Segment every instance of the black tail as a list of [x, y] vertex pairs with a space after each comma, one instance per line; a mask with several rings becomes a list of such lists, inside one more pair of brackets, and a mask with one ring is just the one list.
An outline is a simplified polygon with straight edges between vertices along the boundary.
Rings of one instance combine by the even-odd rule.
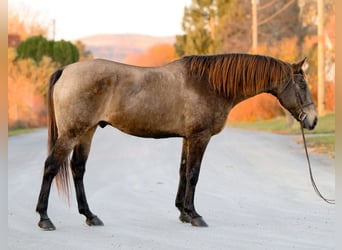
[[[63, 69], [59, 69], [51, 75], [50, 80], [48, 92], [48, 154], [50, 154], [56, 143], [58, 136], [58, 131], [56, 123], [55, 111], [54, 107], [53, 92], [55, 84], [63, 73]], [[55, 178], [58, 191], [69, 200], [69, 189], [70, 191], [69, 184], [69, 162], [68, 157], [62, 164], [59, 168], [58, 172]]]

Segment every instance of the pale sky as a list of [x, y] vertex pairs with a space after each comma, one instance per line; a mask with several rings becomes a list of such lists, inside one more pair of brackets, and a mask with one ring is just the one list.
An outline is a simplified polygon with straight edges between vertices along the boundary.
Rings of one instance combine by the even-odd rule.
[[170, 36], [182, 33], [181, 23], [185, 6], [190, 4], [192, 0], [90, 0], [84, 0], [82, 1], [74, 0], [8, 0], [9, 7], [20, 10], [24, 3], [30, 10], [35, 11], [43, 17], [45, 22], [51, 23], [54, 18], [56, 22], [56, 39], [73, 40], [87, 36], [97, 34], [135, 33], [159, 36]]

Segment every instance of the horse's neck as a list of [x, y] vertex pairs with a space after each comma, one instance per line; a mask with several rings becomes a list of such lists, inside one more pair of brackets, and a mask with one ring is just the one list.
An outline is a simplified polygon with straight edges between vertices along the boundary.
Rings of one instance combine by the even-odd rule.
[[275, 96], [275, 89], [273, 89], [270, 87], [266, 87], [262, 89], [252, 88], [250, 88], [245, 94], [244, 91], [239, 91], [240, 94], [235, 97], [236, 98], [231, 98], [233, 101], [233, 106], [234, 106], [241, 102], [258, 95], [263, 93], [267, 93], [271, 94]]

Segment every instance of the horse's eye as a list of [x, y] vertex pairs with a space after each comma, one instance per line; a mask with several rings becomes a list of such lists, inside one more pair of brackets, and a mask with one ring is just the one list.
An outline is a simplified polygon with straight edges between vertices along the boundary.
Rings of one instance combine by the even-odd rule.
[[307, 85], [306, 85], [305, 81], [301, 81], [299, 85], [301, 89], [306, 89]]

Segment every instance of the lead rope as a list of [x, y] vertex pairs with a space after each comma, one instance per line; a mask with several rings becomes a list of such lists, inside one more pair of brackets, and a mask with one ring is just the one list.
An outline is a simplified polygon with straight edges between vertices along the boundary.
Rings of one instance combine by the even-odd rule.
[[326, 202], [330, 204], [335, 204], [335, 199], [328, 199], [323, 196], [320, 192], [317, 186], [313, 177], [311, 164], [310, 161], [308, 153], [306, 141], [304, 133], [303, 122], [300, 122], [301, 126], [301, 131], [304, 145], [306, 156], [307, 159], [310, 176], [311, 182], [314, 189], [317, 195]]

